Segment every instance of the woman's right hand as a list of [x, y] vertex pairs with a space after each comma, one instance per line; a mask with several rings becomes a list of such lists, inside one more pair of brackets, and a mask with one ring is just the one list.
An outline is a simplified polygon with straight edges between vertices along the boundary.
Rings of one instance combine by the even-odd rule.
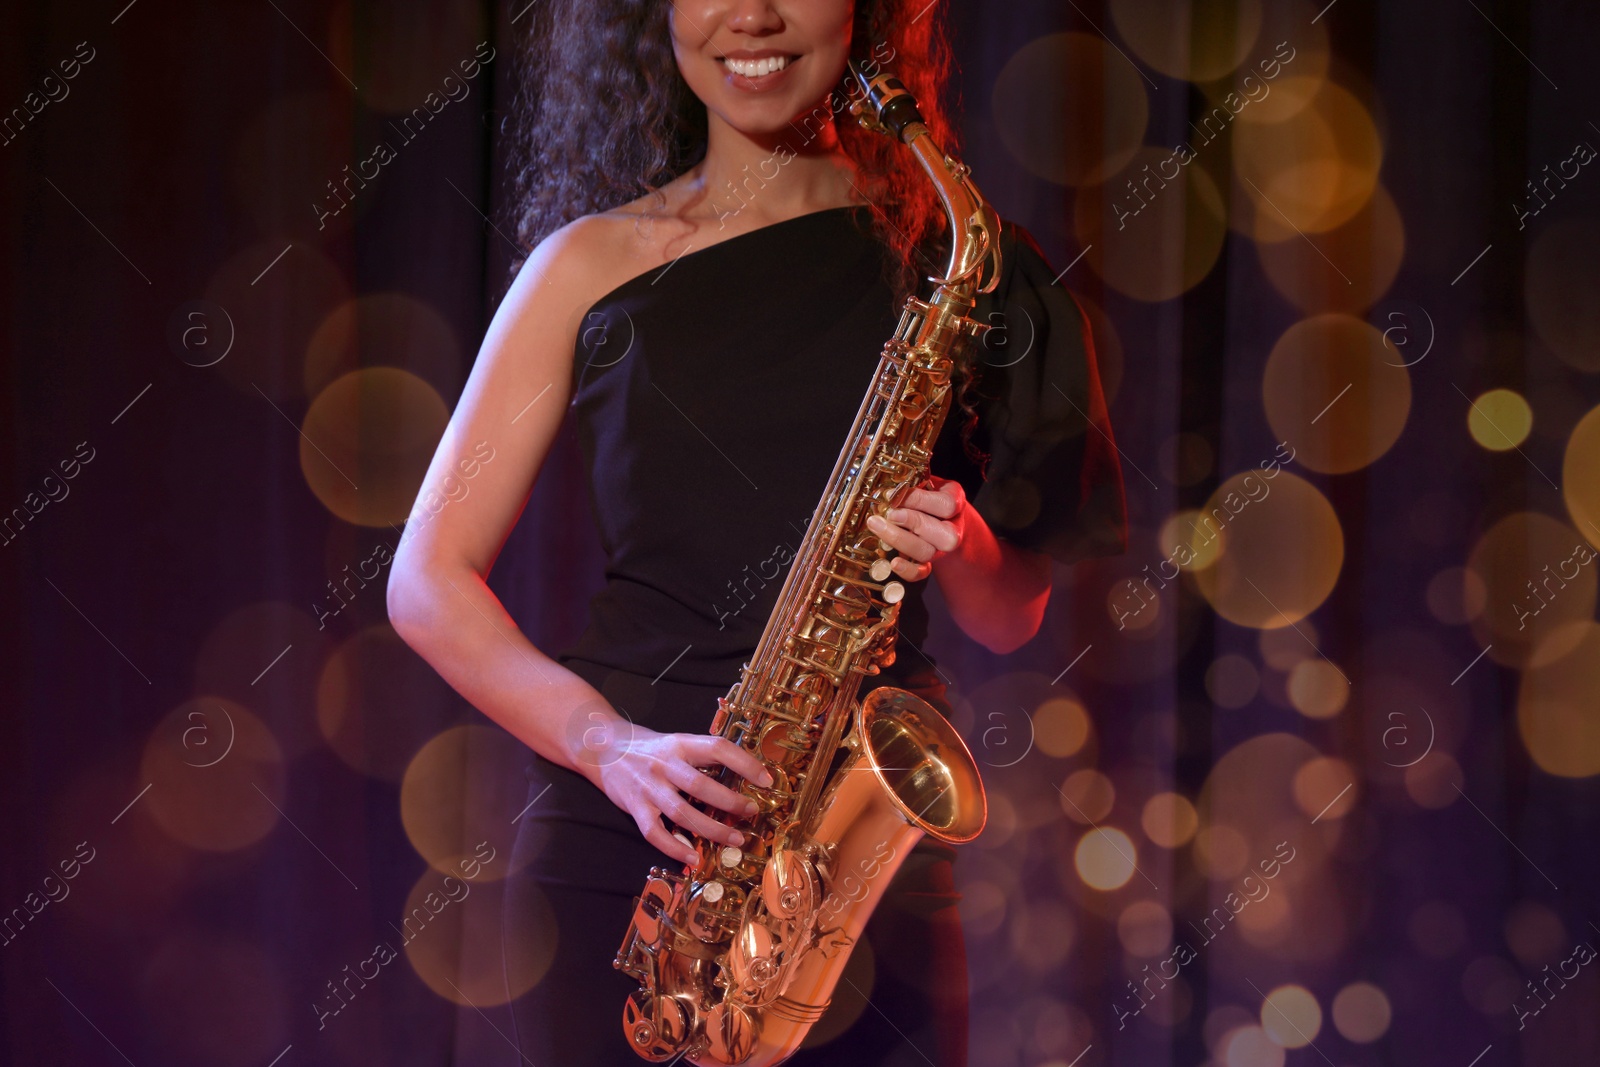
[[660, 851], [692, 865], [698, 858], [696, 850], [671, 834], [660, 820], [663, 815], [678, 826], [708, 840], [731, 845], [743, 845], [743, 835], [693, 806], [684, 794], [744, 819], [758, 810], [754, 802], [703, 772], [700, 768], [724, 766], [764, 788], [773, 784], [771, 775], [754, 755], [729, 740], [710, 734], [672, 733], [663, 734], [622, 721], [609, 749], [600, 759], [586, 752], [589, 775], [613, 803], [632, 816], [644, 837]]

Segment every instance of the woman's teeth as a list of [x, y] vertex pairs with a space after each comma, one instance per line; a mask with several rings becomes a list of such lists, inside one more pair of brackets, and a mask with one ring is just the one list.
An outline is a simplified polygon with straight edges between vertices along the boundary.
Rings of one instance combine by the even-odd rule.
[[746, 77], [755, 78], [784, 69], [789, 64], [789, 58], [785, 56], [775, 56], [757, 59], [740, 59], [726, 56], [725, 62], [729, 70]]

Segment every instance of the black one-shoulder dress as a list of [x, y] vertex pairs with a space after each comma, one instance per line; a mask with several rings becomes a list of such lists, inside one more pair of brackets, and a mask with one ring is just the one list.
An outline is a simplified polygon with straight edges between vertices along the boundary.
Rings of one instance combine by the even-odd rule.
[[[594, 304], [581, 327], [574, 360], [572, 402], [607, 568], [604, 588], [590, 601], [587, 628], [558, 658], [631, 720], [658, 731], [706, 732], [715, 708], [754, 649], [900, 312], [864, 209], [838, 208], [807, 214], [689, 251], [666, 266], [626, 281]], [[973, 444], [990, 456], [985, 473], [960, 442], [961, 411], [952, 409], [930, 464], [933, 474], [961, 481], [971, 503], [1001, 538], [1067, 562], [1121, 551], [1125, 536], [1122, 483], [1085, 318], [1025, 232], [1004, 227], [1002, 284], [976, 311], [997, 328], [980, 351]], [[622, 1003], [635, 984], [611, 966], [650, 866], [679, 867], [642, 838], [631, 818], [581, 775], [539, 759], [529, 771], [531, 808], [521, 824], [505, 906], [525, 910], [543, 896], [558, 920], [554, 962], [538, 985], [512, 1004], [519, 1050], [539, 1067], [640, 1064], [621, 1034]], [[925, 839], [907, 860], [872, 918], [831, 1009], [790, 1064], [966, 1063], [966, 968], [949, 847]], [[901, 610], [896, 662], [864, 686], [898, 685], [945, 709], [944, 686], [923, 648], [928, 620], [920, 583], [911, 583]]]

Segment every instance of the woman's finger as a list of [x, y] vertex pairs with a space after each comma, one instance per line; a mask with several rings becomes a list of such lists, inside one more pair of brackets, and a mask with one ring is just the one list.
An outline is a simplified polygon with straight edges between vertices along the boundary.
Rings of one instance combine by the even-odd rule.
[[892, 522], [904, 528], [940, 553], [954, 551], [960, 544], [960, 528], [954, 523], [919, 510], [903, 509], [890, 509], [888, 516]]
[[743, 843], [744, 834], [714, 819], [691, 805], [677, 790], [668, 788], [659, 792], [655, 799], [663, 815], [681, 828], [708, 840], [727, 845], [739, 845]]
[[903, 525], [875, 516], [868, 518], [867, 526], [883, 544], [904, 556], [908, 556], [920, 562], [931, 560], [936, 553], [934, 547]]
[[652, 810], [634, 813], [635, 821], [645, 839], [660, 851], [687, 864], [698, 862], [699, 856], [695, 849], [672, 835], [661, 822], [658, 814]]
[[669, 767], [667, 772], [670, 781], [686, 793], [718, 808], [739, 816], [753, 815], [757, 809], [753, 801], [686, 763], [678, 763]]
[[935, 487], [913, 489], [904, 499], [901, 506], [916, 509], [946, 520], [954, 519], [966, 504], [965, 495], [960, 483], [953, 480], [931, 479], [938, 483]]
[[699, 735], [681, 734], [683, 749], [681, 755], [685, 761], [696, 766], [707, 767], [718, 764], [727, 767], [747, 780], [763, 788], [771, 787], [773, 779], [763, 763], [753, 754], [728, 739], [709, 734]]
[[933, 567], [931, 563], [915, 561], [906, 556], [897, 556], [891, 563], [891, 569], [899, 576], [910, 581], [923, 581], [932, 573]]

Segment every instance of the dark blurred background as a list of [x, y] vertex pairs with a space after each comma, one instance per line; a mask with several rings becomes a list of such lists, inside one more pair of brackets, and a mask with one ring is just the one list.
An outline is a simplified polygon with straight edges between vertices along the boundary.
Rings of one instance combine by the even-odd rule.
[[[965, 640], [936, 605], [931, 643], [990, 788], [991, 826], [958, 863], [969, 940], [974, 1067], [1591, 1064], [1600, 1061], [1600, 788], [1600, 627], [1595, 623], [1600, 519], [1600, 107], [1597, 12], [1580, 2], [1291, 0], [957, 0], [951, 4], [965, 158], [1001, 212], [1030, 229], [1092, 316], [1124, 468], [1133, 534], [1127, 555], [1063, 570], [1039, 638], [1003, 659]], [[447, 689], [385, 623], [386, 558], [505, 283], [512, 234], [505, 133], [524, 6], [277, 1], [214, 5], [113, 1], [10, 6], [0, 41], [5, 398], [0, 515], [5, 770], [0, 781], [0, 1057], [15, 1064], [515, 1064], [506, 999], [548, 980], [549, 916], [501, 917], [499, 889], [523, 797], [518, 745]], [[553, 652], [576, 634], [600, 566], [572, 436], [565, 432], [491, 581], [534, 643]], [[868, 1005], [843, 995], [814, 1038], [834, 1041]], [[459, 900], [438, 895], [474, 852], [494, 855]], [[427, 927], [399, 926], [432, 893]], [[348, 204], [330, 189], [360, 171]]]

